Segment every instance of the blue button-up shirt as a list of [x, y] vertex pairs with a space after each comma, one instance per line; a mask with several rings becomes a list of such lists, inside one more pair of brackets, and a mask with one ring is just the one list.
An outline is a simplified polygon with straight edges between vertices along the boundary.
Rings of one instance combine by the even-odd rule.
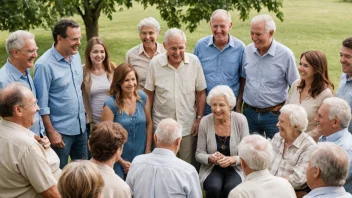
[[[229, 35], [229, 41], [225, 47], [221, 51], [217, 48], [213, 42], [213, 35], [202, 38], [198, 41], [195, 46], [194, 53], [199, 59], [201, 63], [205, 77], [207, 86], [206, 95], [208, 95], [209, 91], [214, 87], [218, 85], [228, 85], [233, 91], [236, 97], [238, 97], [239, 87], [239, 80], [241, 72], [242, 59], [245, 47], [244, 43], [238, 39]], [[206, 105], [204, 114], [206, 115], [211, 113], [211, 109], [209, 105]]]
[[349, 157], [350, 161], [350, 165], [349, 170], [344, 187], [346, 191], [352, 194], [352, 136], [350, 132], [349, 132], [347, 128], [345, 128], [341, 130], [323, 138], [323, 136], [319, 138], [319, 142], [324, 142], [324, 138], [327, 142], [332, 142], [341, 147], [346, 151]]
[[[345, 73], [344, 73], [341, 75], [340, 82], [336, 95], [336, 96], [345, 100], [349, 103], [350, 107], [352, 107], [352, 79], [347, 79], [349, 78], [347, 74]], [[350, 122], [350, 124], [348, 128], [349, 131], [352, 132], [352, 122]]]
[[352, 195], [346, 192], [344, 188], [342, 187], [338, 187], [332, 186], [330, 187], [321, 187], [313, 189], [310, 193], [303, 197], [304, 198], [341, 198], [352, 198]]
[[80, 56], [78, 53], [74, 55], [70, 56], [70, 63], [52, 46], [52, 48], [48, 50], [39, 58], [35, 64], [34, 79], [34, 84], [37, 90], [38, 104], [40, 108], [40, 115], [49, 115], [53, 126], [55, 130], [62, 134], [69, 135], [76, 135], [85, 132], [86, 127], [85, 122], [85, 116], [82, 98], [81, 87], [83, 76], [82, 66]]
[[[36, 97], [36, 90], [33, 81], [32, 77], [30, 75], [30, 68], [26, 69], [26, 74], [22, 74], [18, 69], [7, 60], [6, 64], [0, 69], [0, 89], [4, 88], [7, 85], [13, 82], [17, 82], [22, 83], [28, 87], [30, 89], [31, 89], [35, 97]], [[45, 136], [45, 130], [42, 119], [38, 111], [34, 116], [34, 120], [35, 120], [34, 124], [29, 129], [37, 135], [40, 136], [40, 135]]]
[[279, 104], [286, 100], [289, 85], [299, 78], [299, 75], [296, 66], [294, 54], [290, 49], [276, 41], [274, 39], [267, 53], [261, 56], [253, 43], [248, 45], [244, 53], [242, 69], [242, 77], [246, 78], [246, 81], [243, 98], [244, 102], [254, 107], [263, 108], [274, 106]]

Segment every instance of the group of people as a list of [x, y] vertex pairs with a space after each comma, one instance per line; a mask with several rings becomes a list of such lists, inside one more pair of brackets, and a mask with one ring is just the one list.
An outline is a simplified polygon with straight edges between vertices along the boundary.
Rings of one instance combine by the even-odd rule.
[[[0, 197], [136, 197], [202, 197], [202, 188], [207, 198], [228, 197], [232, 198], [257, 197], [352, 197], [352, 137], [351, 133], [352, 77], [352, 37], [343, 41], [340, 56], [343, 74], [335, 98], [334, 87], [329, 78], [326, 56], [318, 49], [301, 53], [298, 71], [293, 52], [273, 38], [276, 28], [274, 20], [268, 15], [257, 15], [252, 19], [250, 31], [253, 42], [246, 47], [243, 42], [229, 34], [232, 27], [231, 15], [225, 10], [214, 10], [210, 20], [211, 35], [200, 39], [196, 44], [193, 54], [186, 52], [186, 35], [181, 29], [173, 28], [166, 31], [163, 44], [156, 42], [161, 30], [158, 21], [151, 17], [141, 20], [137, 28], [142, 43], [127, 51], [124, 63], [117, 65], [110, 60], [107, 45], [100, 37], [92, 37], [87, 44], [83, 66], [78, 51], [82, 37], [80, 27], [75, 21], [65, 19], [58, 22], [52, 30], [54, 45], [36, 60], [38, 48], [33, 33], [21, 30], [12, 33], [6, 41], [7, 62], [0, 70], [0, 146], [4, 157], [0, 162]], [[29, 72], [34, 66], [34, 78]]]

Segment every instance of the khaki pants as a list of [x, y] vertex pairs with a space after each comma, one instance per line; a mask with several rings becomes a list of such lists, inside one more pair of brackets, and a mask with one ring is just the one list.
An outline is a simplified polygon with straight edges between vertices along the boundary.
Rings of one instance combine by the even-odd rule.
[[195, 157], [195, 153], [197, 146], [197, 136], [187, 135], [189, 136], [186, 136], [182, 137], [180, 148], [178, 153], [178, 157], [183, 160], [189, 163], [195, 167], [197, 171], [199, 171], [200, 165], [200, 163], [196, 161]]

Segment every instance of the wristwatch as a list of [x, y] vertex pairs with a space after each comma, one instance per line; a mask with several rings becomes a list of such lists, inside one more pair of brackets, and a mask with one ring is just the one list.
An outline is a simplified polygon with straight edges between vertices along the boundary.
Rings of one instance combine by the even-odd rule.
[[199, 115], [195, 118], [200, 119], [203, 117]]

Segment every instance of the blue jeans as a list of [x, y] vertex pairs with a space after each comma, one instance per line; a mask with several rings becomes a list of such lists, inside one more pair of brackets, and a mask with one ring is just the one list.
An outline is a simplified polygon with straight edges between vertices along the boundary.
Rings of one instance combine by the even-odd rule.
[[245, 107], [247, 108], [243, 109], [243, 114], [247, 119], [249, 127], [250, 134], [257, 133], [264, 136], [264, 131], [266, 138], [272, 139], [275, 134], [280, 131], [276, 125], [278, 122], [279, 113], [268, 112], [264, 113], [260, 113], [255, 111], [256, 110], [250, 107]]
[[64, 167], [68, 162], [68, 156], [70, 156], [71, 160], [86, 159], [87, 159], [88, 156], [87, 151], [87, 141], [88, 141], [86, 132], [84, 132], [84, 133], [76, 135], [70, 136], [62, 134], [61, 135], [63, 140], [65, 144], [65, 147], [63, 148], [52, 147], [58, 156], [60, 160], [60, 168], [63, 169]]

